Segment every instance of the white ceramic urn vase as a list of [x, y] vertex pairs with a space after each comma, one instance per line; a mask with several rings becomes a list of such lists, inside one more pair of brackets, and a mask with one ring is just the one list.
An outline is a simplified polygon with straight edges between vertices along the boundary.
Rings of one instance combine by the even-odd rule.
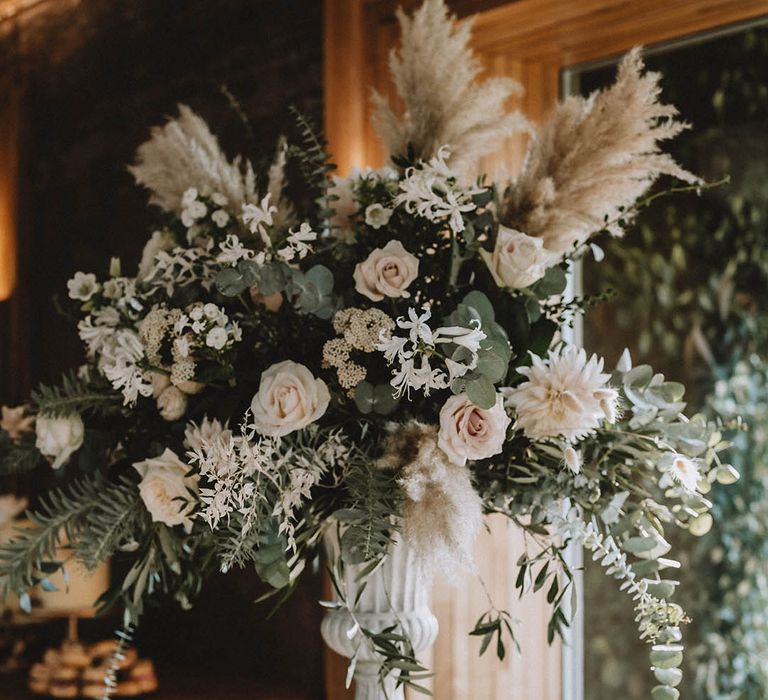
[[[429, 608], [430, 596], [430, 582], [416, 559], [414, 552], [402, 541], [392, 546], [389, 554], [381, 566], [367, 579], [368, 583], [355, 608], [355, 616], [361, 626], [374, 631], [380, 631], [398, 622], [411, 641], [416, 654], [428, 648], [436, 638], [438, 630], [437, 620]], [[336, 652], [348, 658], [358, 653], [354, 674], [357, 700], [404, 700], [403, 686], [397, 687], [397, 679], [392, 674], [381, 681], [379, 672], [381, 659], [361, 633], [352, 634], [355, 623], [347, 609], [330, 610], [322, 622], [322, 635], [326, 643]], [[357, 579], [361, 566], [346, 566], [344, 583], [348, 600], [355, 600], [360, 584]], [[335, 533], [326, 537], [326, 547], [329, 558], [339, 557], [338, 537]]]

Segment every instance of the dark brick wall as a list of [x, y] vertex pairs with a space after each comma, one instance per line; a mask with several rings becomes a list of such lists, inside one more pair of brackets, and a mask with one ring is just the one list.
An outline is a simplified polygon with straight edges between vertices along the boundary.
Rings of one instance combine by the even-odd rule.
[[[174, 111], [177, 102], [185, 102], [206, 117], [231, 155], [243, 150], [271, 152], [276, 136], [288, 126], [287, 105], [294, 104], [320, 122], [322, 115], [322, 0], [53, 0], [0, 25], [0, 86], [13, 82], [22, 89], [21, 278], [16, 300], [0, 304], [0, 345], [12, 343], [26, 349], [14, 366], [0, 362], [0, 403], [17, 401], [38, 381], [55, 381], [63, 368], [81, 363], [82, 349], [71, 324], [57, 315], [50, 299], [55, 292], [66, 293], [65, 282], [77, 269], [105, 271], [111, 255], [120, 254], [126, 270], [134, 270], [155, 213], [145, 206], [146, 194], [135, 187], [125, 167], [152, 126]], [[170, 605], [148, 616], [141, 635], [146, 646], [162, 663], [185, 664], [192, 674], [209, 668], [220, 674], [288, 679], [308, 697], [320, 697], [322, 669], [319, 630], [319, 577], [310, 577], [289, 606], [271, 623], [262, 622], [268, 609], [250, 604], [259, 592], [254, 576], [237, 575], [213, 582], [192, 614], [180, 614]], [[238, 96], [252, 119], [257, 143], [248, 144], [241, 124], [218, 91], [222, 81]], [[23, 310], [21, 325], [11, 328], [9, 303]]]
[[62, 366], [78, 361], [79, 346], [69, 325], [55, 317], [50, 300], [76, 269], [106, 269], [110, 254], [119, 253], [129, 269], [135, 265], [154, 212], [144, 207], [145, 193], [136, 188], [125, 168], [136, 148], [147, 136], [149, 127], [175, 111], [176, 102], [186, 102], [206, 117], [231, 154], [245, 148], [242, 128], [218, 90], [224, 81], [240, 99], [254, 122], [258, 148], [268, 151], [287, 120], [287, 106], [294, 103], [320, 120], [322, 95], [322, 0], [57, 0], [0, 28], [0, 74], [19, 73], [25, 94], [24, 114], [22, 235], [29, 263], [23, 278], [30, 290], [32, 337], [57, 342], [32, 343], [28, 359], [31, 380], [55, 380]]

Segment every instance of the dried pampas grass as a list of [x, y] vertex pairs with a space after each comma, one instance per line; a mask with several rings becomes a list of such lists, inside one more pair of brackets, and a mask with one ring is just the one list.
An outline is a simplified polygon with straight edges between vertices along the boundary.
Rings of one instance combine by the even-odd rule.
[[452, 168], [467, 173], [480, 157], [500, 147], [502, 139], [515, 132], [529, 130], [528, 122], [517, 112], [507, 113], [504, 105], [507, 97], [520, 91], [520, 85], [512, 79], [494, 78], [480, 82], [476, 80], [481, 67], [468, 44], [471, 33], [471, 23], [465, 22], [456, 25], [442, 0], [427, 0], [410, 18], [399, 9], [398, 16], [402, 32], [401, 48], [390, 53], [390, 69], [394, 84], [405, 105], [405, 113], [400, 117], [396, 116], [388, 101], [380, 94], [374, 93], [374, 120], [379, 135], [392, 156], [404, 156], [410, 143], [417, 157], [426, 160], [434, 156], [442, 145], [450, 146]]
[[403, 489], [404, 501], [402, 534], [405, 541], [412, 547], [427, 571], [441, 570], [451, 580], [462, 570], [473, 569], [473, 545], [482, 525], [482, 510], [480, 498], [472, 486], [469, 469], [451, 464], [437, 445], [437, 428], [413, 421], [403, 426], [398, 425], [390, 437], [384, 457], [380, 461], [381, 467], [400, 471], [398, 482]]
[[287, 185], [286, 172], [288, 145], [286, 138], [282, 136], [278, 142], [274, 159], [268, 171], [267, 191], [270, 196], [270, 203], [278, 209], [273, 215], [273, 225], [277, 228], [281, 228], [294, 218], [294, 212], [291, 202], [285, 195], [285, 189]]
[[228, 201], [227, 209], [234, 215], [239, 215], [243, 204], [258, 202], [255, 178], [251, 165], [246, 162], [242, 167], [239, 157], [230, 163], [221, 149], [217, 139], [210, 131], [205, 121], [187, 106], [182, 104], [179, 108], [179, 118], [171, 119], [163, 126], [152, 128], [150, 139], [138, 148], [135, 166], [128, 167], [136, 181], [151, 191], [150, 202], [167, 211], [179, 213], [182, 209], [181, 202], [183, 193], [193, 186], [206, 195], [217, 193], [224, 195]]
[[504, 225], [544, 239], [545, 248], [559, 254], [565, 253], [607, 225], [612, 235], [622, 235], [622, 229], [617, 220], [650, 186], [661, 175], [670, 175], [695, 185], [701, 181], [677, 164], [672, 157], [660, 151], [659, 142], [675, 137], [690, 125], [676, 120], [677, 111], [673, 106], [660, 103], [659, 73], [643, 73], [644, 66], [639, 49], [635, 48], [621, 62], [614, 86], [585, 98], [573, 95], [558, 105], [531, 145], [522, 174], [510, 189], [502, 202], [500, 217]]

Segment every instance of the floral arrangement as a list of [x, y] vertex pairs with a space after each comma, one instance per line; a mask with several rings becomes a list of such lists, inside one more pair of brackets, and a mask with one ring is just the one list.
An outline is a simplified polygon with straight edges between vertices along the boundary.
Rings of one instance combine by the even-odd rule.
[[[671, 600], [676, 586], [664, 528], [688, 528], [707, 516], [711, 503], [702, 495], [720, 467], [718, 426], [700, 416], [684, 416], [683, 387], [624, 356], [615, 371], [565, 341], [560, 331], [599, 299], [566, 296], [567, 266], [582, 255], [599, 252], [589, 240], [600, 232], [620, 236], [655, 179], [670, 174], [697, 188], [701, 183], [658, 147], [684, 128], [673, 107], [659, 103], [658, 75], [645, 72], [638, 50], [624, 58], [614, 86], [587, 99], [568, 97], [534, 136], [523, 171], [516, 180], [495, 185], [476, 175], [477, 161], [515, 130], [533, 130], [524, 118], [503, 108], [516, 84], [506, 80], [477, 81], [480, 66], [468, 47], [470, 25], [455, 25], [440, 0], [428, 0], [412, 17], [401, 15], [402, 45], [391, 57], [392, 75], [406, 108], [402, 116], [376, 95], [376, 124], [391, 157], [388, 167], [335, 177], [322, 140], [300, 114], [301, 143], [281, 142], [269, 171], [258, 174], [246, 159], [228, 160], [203, 120], [185, 106], [140, 147], [132, 173], [162, 213], [162, 224], [151, 234], [135, 276], [126, 276], [115, 259], [106, 278], [78, 271], [67, 286], [88, 361], [56, 387], [39, 387], [25, 407], [4, 411], [0, 434], [0, 470], [34, 469], [44, 462], [72, 472], [72, 484], [51, 494], [31, 516], [34, 525], [0, 550], [0, 587], [24, 593], [67, 563], [51, 560], [62, 536], [72, 543], [72, 556], [90, 567], [113, 555], [131, 561], [128, 573], [101, 601], [106, 606], [122, 600], [129, 625], [137, 621], [149, 597], [164, 591], [189, 606], [209, 572], [248, 565], [278, 593], [289, 593], [331, 526], [341, 531], [341, 555], [333, 570], [356, 564], [369, 576], [400, 538], [414, 548], [426, 569], [472, 567], [472, 542], [486, 513], [502, 513], [528, 533], [533, 546], [520, 557], [519, 592], [545, 588], [551, 605], [550, 640], [569, 624], [564, 608], [573, 580], [563, 551], [571, 541], [584, 546], [633, 600], [640, 637], [649, 642], [656, 700], [677, 699], [685, 612]], [[417, 685], [421, 672], [405, 637], [358, 629], [360, 644], [373, 644], [382, 655], [382, 673], [396, 672], [399, 684]], [[471, 632], [504, 653], [504, 635], [515, 635], [507, 613], [492, 609]], [[293, 171], [299, 172], [312, 201], [289, 197]]]

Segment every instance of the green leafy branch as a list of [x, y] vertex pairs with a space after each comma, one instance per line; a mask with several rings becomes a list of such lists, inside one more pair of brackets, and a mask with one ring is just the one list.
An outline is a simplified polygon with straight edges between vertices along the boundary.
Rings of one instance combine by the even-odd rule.
[[60, 386], [49, 386], [42, 383], [31, 395], [31, 402], [33, 411], [38, 414], [55, 417], [83, 413], [90, 410], [95, 412], [106, 413], [118, 406], [122, 403], [119, 393], [110, 390], [95, 390], [88, 381], [79, 377], [75, 371], [71, 370], [63, 375]]
[[105, 560], [123, 543], [130, 538], [138, 517], [137, 504], [140, 500], [136, 486], [126, 479], [116, 484], [109, 484], [99, 477], [78, 481], [65, 488], [52, 491], [44, 499], [38, 511], [27, 513], [33, 526], [19, 530], [15, 538], [0, 547], [0, 593], [4, 597], [13, 592], [20, 593], [23, 602], [28, 601], [27, 589], [39, 584], [49, 586], [47, 577], [64, 567], [65, 563], [57, 558], [63, 543], [71, 543], [73, 554], [91, 568]]

